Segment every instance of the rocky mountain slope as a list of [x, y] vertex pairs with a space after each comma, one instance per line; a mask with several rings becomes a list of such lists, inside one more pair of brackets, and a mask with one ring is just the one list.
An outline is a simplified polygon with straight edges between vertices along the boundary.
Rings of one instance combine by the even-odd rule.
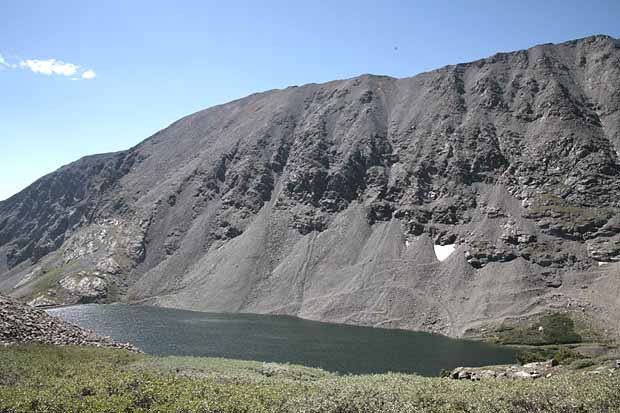
[[288, 314], [319, 320], [432, 331], [454, 336], [480, 333], [531, 320], [544, 313], [562, 311], [583, 318], [604, 335], [620, 334], [620, 133], [620, 41], [606, 36], [596, 36], [556, 45], [548, 44], [449, 67], [403, 79], [366, 75], [351, 79], [264, 92], [202, 111], [178, 121], [127, 151], [84, 158], [44, 177], [20, 193], [0, 204], [0, 291], [37, 304], [122, 300], [198, 310]]

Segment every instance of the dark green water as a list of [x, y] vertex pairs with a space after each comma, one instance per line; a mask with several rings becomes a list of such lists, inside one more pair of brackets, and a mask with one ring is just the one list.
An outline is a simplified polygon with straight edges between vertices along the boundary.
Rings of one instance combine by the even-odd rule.
[[327, 370], [348, 373], [410, 372], [428, 376], [437, 375], [442, 368], [496, 364], [514, 362], [514, 351], [477, 342], [450, 339], [442, 336], [408, 331], [380, 329], [314, 322], [291, 317], [238, 314], [215, 314], [142, 306], [116, 305], [81, 305], [49, 310], [49, 313], [122, 342], [129, 342], [136, 345], [148, 353], [159, 355], [203, 356], [292, 363], [323, 368]]

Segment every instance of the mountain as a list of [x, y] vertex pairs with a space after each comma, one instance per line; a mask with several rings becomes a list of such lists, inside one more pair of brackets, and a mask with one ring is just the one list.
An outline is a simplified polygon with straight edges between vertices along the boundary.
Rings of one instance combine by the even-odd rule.
[[86, 157], [49, 174], [0, 205], [0, 291], [36, 304], [124, 301], [205, 311], [289, 314], [317, 320], [438, 332], [452, 336], [475, 335], [525, 323], [551, 312], [565, 312], [605, 335], [620, 335], [620, 84], [620, 40], [605, 36], [595, 36], [559, 44], [546, 44], [400, 79], [368, 75], [351, 79], [263, 92], [187, 116], [127, 151]]

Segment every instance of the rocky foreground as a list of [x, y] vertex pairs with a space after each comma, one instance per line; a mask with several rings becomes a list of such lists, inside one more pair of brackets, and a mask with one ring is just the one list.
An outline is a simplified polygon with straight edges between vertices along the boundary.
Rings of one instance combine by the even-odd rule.
[[7, 345], [21, 343], [40, 343], [60, 345], [77, 345], [101, 347], [118, 348], [136, 352], [141, 350], [130, 344], [115, 342], [108, 337], [99, 336], [92, 331], [86, 330], [55, 317], [49, 315], [45, 312], [17, 302], [7, 297], [0, 295], [0, 344]]
[[[481, 367], [459, 367], [452, 370], [448, 376], [452, 379], [478, 381], [486, 379], [530, 379], [549, 378], [559, 375], [567, 374], [567, 369], [563, 366], [559, 366], [556, 361], [551, 359], [543, 362], [533, 362], [520, 365], [512, 365]], [[593, 368], [583, 371], [584, 374], [592, 375], [607, 374], [614, 374], [620, 370], [620, 360], [609, 360], [598, 365], [592, 362]]]

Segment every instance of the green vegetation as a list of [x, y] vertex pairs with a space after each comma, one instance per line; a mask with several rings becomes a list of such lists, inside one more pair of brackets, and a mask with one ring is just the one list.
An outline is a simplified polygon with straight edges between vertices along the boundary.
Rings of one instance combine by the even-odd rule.
[[32, 293], [31, 295], [33, 298], [41, 294], [45, 293], [50, 289], [55, 288], [60, 280], [65, 274], [65, 270], [61, 267], [62, 268], [55, 268], [51, 270], [47, 268], [43, 268], [42, 275], [38, 278], [34, 280], [30, 286], [32, 289]]
[[528, 349], [524, 349], [519, 351], [516, 355], [516, 359], [518, 363], [522, 365], [525, 364], [535, 362], [542, 362], [548, 360], [552, 358], [553, 351], [548, 349], [540, 349], [532, 350]]
[[45, 294], [50, 290], [56, 289], [60, 280], [65, 276], [70, 274], [75, 268], [75, 264], [69, 264], [56, 267], [50, 267], [46, 266], [42, 268], [40, 276], [35, 278], [26, 285], [32, 290], [29, 296], [30, 299], [35, 298], [40, 295]]
[[564, 365], [571, 364], [572, 362], [585, 358], [581, 354], [565, 346], [560, 346], [556, 348], [552, 347], [542, 348], [538, 348], [534, 350], [526, 349], [521, 350], [516, 354], [517, 362], [524, 364], [535, 362], [540, 362], [549, 360], [553, 360], [554, 365]]
[[578, 234], [590, 231], [596, 231], [596, 229], [601, 227], [611, 218], [618, 213], [618, 209], [606, 207], [602, 208], [592, 207], [584, 207], [573, 205], [554, 194], [544, 193], [539, 195], [535, 203], [529, 208], [528, 216], [535, 218], [549, 217], [553, 218], [555, 223], [554, 230], [574, 238]]
[[543, 333], [544, 339], [550, 342], [562, 344], [567, 343], [575, 343], [583, 341], [581, 337], [576, 331], [574, 322], [568, 315], [559, 313], [547, 315], [541, 319], [540, 324], [544, 329]]
[[553, 358], [558, 364], [569, 364], [576, 360], [582, 359], [585, 357], [565, 346], [560, 346], [560, 348], [554, 353]]
[[539, 201], [537, 205], [532, 208], [532, 211], [545, 213], [552, 212], [570, 216], [571, 218], [588, 220], [593, 219], [602, 219], [607, 220], [617, 212], [612, 208], [579, 207], [570, 204], [563, 199], [555, 195], [547, 193], [539, 194]]
[[575, 323], [569, 315], [560, 313], [556, 313], [542, 316], [539, 321], [528, 326], [507, 327], [503, 327], [497, 331], [497, 335], [496, 341], [500, 344], [513, 344], [536, 345], [577, 343], [582, 342], [582, 338], [575, 328]]
[[281, 379], [301, 381], [312, 381], [320, 378], [335, 377], [335, 375], [321, 369], [295, 365], [215, 358], [179, 357], [143, 357], [138, 361], [132, 364], [132, 369], [144, 371], [155, 371], [166, 374], [174, 374], [186, 377], [213, 378], [223, 381], [263, 381], [267, 379]]
[[494, 380], [475, 382], [397, 374], [350, 376], [339, 376], [316, 369], [299, 366], [217, 359], [161, 358], [107, 349], [26, 345], [0, 348], [0, 412], [305, 412], [574, 412], [620, 412], [620, 374], [605, 374], [582, 376], [566, 375], [532, 381]]
[[597, 365], [596, 361], [591, 359], [580, 359], [574, 361], [570, 364], [570, 368], [574, 370], [578, 370], [583, 369]]
[[118, 302], [120, 297], [120, 290], [116, 282], [108, 282], [108, 290], [107, 295], [105, 298], [105, 302], [107, 303], [111, 303]]

